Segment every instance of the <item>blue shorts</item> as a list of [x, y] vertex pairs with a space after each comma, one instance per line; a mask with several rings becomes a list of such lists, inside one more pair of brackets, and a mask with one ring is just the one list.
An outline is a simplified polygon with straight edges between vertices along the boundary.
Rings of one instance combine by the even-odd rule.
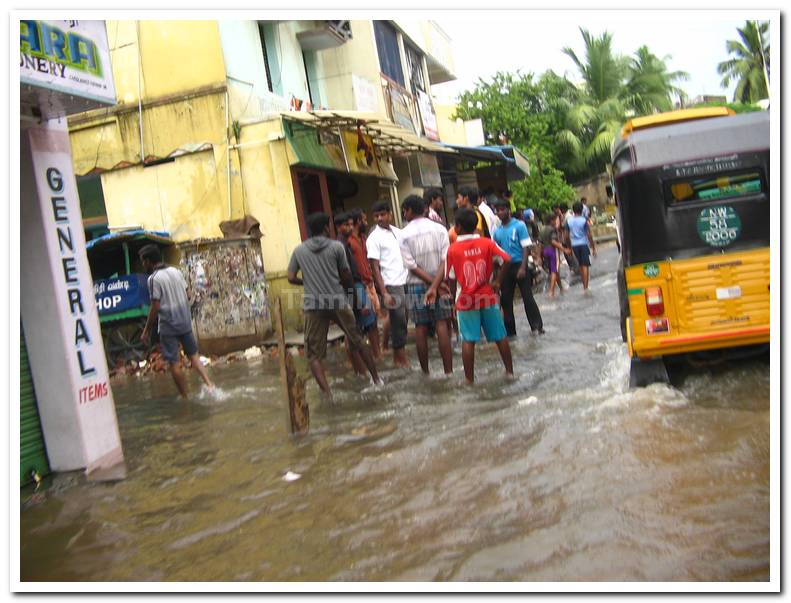
[[179, 362], [179, 342], [184, 349], [185, 354], [190, 357], [199, 351], [192, 330], [186, 333], [179, 335], [165, 335], [161, 334], [159, 336], [162, 354], [166, 361], [172, 364]]
[[580, 266], [590, 266], [590, 250], [588, 245], [573, 246], [572, 250], [577, 259]]
[[457, 313], [460, 334], [463, 342], [470, 342], [474, 343], [480, 341], [480, 332], [482, 327], [488, 342], [496, 342], [504, 339], [507, 335], [503, 319], [499, 305], [494, 305], [477, 310], [459, 311]]
[[[369, 296], [368, 296], [365, 285], [361, 282], [354, 282], [356, 296], [356, 300], [362, 305], [358, 308], [356, 307], [354, 312], [358, 328], [364, 333], [374, 326], [377, 321], [376, 314]], [[364, 315], [359, 311], [363, 308], [367, 308], [369, 310], [368, 314]]]
[[452, 318], [453, 301], [449, 298], [438, 297], [433, 305], [427, 306], [424, 302], [425, 295], [429, 287], [424, 283], [418, 284], [406, 284], [406, 294], [407, 310], [409, 315], [413, 320], [415, 325], [428, 325], [443, 320], [447, 320]]

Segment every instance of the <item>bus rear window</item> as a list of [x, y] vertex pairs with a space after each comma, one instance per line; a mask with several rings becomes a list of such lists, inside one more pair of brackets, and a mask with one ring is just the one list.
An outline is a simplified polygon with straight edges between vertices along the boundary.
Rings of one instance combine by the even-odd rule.
[[673, 204], [696, 202], [714, 201], [761, 194], [763, 190], [762, 178], [759, 171], [752, 171], [743, 173], [714, 175], [706, 177], [686, 179], [672, 182], [669, 186], [669, 200]]

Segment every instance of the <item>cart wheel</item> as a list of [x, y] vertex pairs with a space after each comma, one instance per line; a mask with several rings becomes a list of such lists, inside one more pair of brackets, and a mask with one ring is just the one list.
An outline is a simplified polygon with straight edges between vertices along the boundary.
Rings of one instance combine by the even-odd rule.
[[109, 368], [115, 368], [119, 363], [124, 364], [130, 361], [138, 362], [147, 358], [155, 344], [151, 341], [147, 344], [140, 339], [146, 320], [142, 319], [138, 321], [129, 322], [108, 327], [103, 335], [105, 350]]

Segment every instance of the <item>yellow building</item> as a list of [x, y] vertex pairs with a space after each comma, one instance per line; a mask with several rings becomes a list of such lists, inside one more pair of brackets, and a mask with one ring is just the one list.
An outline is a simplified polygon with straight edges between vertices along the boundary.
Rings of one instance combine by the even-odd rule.
[[[80, 188], [86, 231], [97, 232], [135, 227], [169, 232], [175, 242], [221, 237], [220, 222], [251, 216], [260, 222], [262, 252], [270, 299], [280, 294], [286, 308], [287, 328], [301, 328], [301, 290], [287, 284], [285, 271], [292, 250], [306, 237], [304, 217], [316, 210], [367, 209], [378, 199], [391, 200], [398, 216], [399, 200], [428, 186], [444, 186], [440, 168], [459, 153], [440, 143], [440, 132], [451, 127], [438, 121], [431, 96], [431, 85], [455, 79], [449, 38], [432, 21], [110, 21], [106, 23], [118, 104], [112, 108], [92, 111], [68, 118], [74, 165]], [[456, 197], [453, 185], [444, 188], [448, 201]], [[464, 145], [457, 134], [451, 142]]]

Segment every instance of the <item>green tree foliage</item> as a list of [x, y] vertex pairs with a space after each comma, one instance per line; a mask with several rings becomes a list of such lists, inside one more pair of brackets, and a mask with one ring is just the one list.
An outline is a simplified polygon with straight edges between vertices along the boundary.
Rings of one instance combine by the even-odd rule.
[[514, 188], [518, 204], [535, 208], [573, 200], [573, 190], [567, 183], [587, 178], [603, 172], [610, 159], [611, 143], [628, 118], [672, 109], [674, 97], [684, 98], [684, 92], [677, 84], [689, 76], [683, 71], [668, 71], [667, 63], [670, 57], [659, 58], [645, 46], [638, 48], [632, 56], [624, 57], [614, 51], [612, 34], [605, 32], [597, 37], [580, 28], [585, 53], [580, 55], [568, 46], [562, 51], [570, 57], [578, 69], [581, 80], [576, 84], [550, 70], [541, 75], [498, 72], [490, 81], [478, 80], [474, 89], [464, 92], [459, 99], [456, 116], [465, 120], [482, 118], [486, 144], [514, 144], [530, 158], [532, 175]]
[[770, 72], [770, 47], [768, 37], [768, 22], [746, 21], [744, 27], [736, 29], [741, 40], [726, 40], [726, 50], [734, 57], [718, 64], [717, 71], [722, 77], [722, 86], [728, 87], [733, 79], [737, 82], [733, 100], [745, 103], [752, 103], [769, 97], [768, 90], [768, 84]]
[[560, 96], [570, 94], [573, 87], [569, 82], [549, 72], [536, 81], [533, 74], [514, 74], [498, 72], [491, 81], [479, 80], [473, 90], [464, 92], [459, 99], [456, 116], [466, 120], [481, 118], [483, 123], [486, 144], [513, 144], [529, 157], [531, 172], [524, 180], [511, 183], [517, 207], [543, 209], [560, 202], [574, 199], [574, 190], [566, 181], [563, 173], [555, 166], [558, 159], [554, 136], [560, 116], [553, 103], [555, 93]]
[[730, 108], [737, 114], [742, 113], [756, 112], [765, 110], [761, 106], [754, 104], [735, 102], [731, 103], [709, 102], [704, 103], [696, 103], [688, 108], [713, 107], [720, 107], [724, 106]]
[[683, 96], [685, 92], [675, 85], [678, 81], [689, 78], [687, 73], [680, 71], [669, 72], [665, 63], [670, 57], [660, 59], [645, 46], [640, 47], [631, 58], [615, 54], [612, 45], [612, 36], [608, 31], [597, 37], [591, 36], [589, 32], [581, 28], [585, 51], [584, 61], [569, 46], [562, 49], [574, 62], [582, 78], [581, 93], [577, 99], [562, 100], [562, 127], [557, 134], [557, 143], [571, 155], [567, 173], [574, 179], [601, 173], [609, 161], [612, 142], [625, 121], [631, 117], [672, 110], [674, 96]]

